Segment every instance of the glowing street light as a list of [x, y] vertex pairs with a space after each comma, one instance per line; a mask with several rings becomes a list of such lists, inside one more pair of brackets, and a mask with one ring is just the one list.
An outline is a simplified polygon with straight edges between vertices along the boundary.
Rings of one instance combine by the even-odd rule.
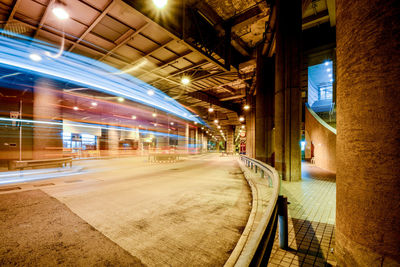
[[245, 127], [245, 125], [242, 125], [241, 128], [244, 129]]
[[134, 115], [133, 115], [130, 117], [134, 120], [136, 120], [137, 117]]
[[69, 15], [67, 11], [62, 7], [60, 6], [54, 7], [52, 11], [53, 13], [57, 18], [61, 20], [65, 20], [69, 18]]
[[38, 54], [30, 54], [29, 57], [32, 61], [38, 62], [42, 60], [42, 57]]
[[153, 0], [154, 5], [158, 8], [161, 9], [165, 7], [167, 3], [167, 0]]
[[242, 122], [245, 120], [244, 117], [240, 116], [242, 117], [239, 117], [239, 121]]
[[76, 106], [74, 106], [73, 109], [74, 110], [76, 111], [80, 109]]
[[153, 96], [154, 95], [154, 91], [150, 89], [147, 91], [147, 93], [149, 96]]
[[98, 105], [97, 102], [93, 102], [90, 104], [94, 107]]
[[243, 109], [245, 110], [249, 110], [250, 108], [251, 107], [247, 104], [245, 105], [244, 105]]
[[219, 125], [216, 127], [219, 129], [221, 129], [221, 126]]
[[157, 117], [157, 114], [156, 113], [152, 113], [152, 117]]
[[174, 122], [170, 122], [170, 125], [174, 125]]
[[117, 100], [119, 102], [123, 102], [124, 100], [124, 98], [122, 97], [118, 97]]
[[211, 106], [208, 110], [208, 112], [212, 113], [214, 110]]
[[218, 121], [220, 120], [216, 119], [215, 118], [214, 123], [218, 124], [220, 122]]

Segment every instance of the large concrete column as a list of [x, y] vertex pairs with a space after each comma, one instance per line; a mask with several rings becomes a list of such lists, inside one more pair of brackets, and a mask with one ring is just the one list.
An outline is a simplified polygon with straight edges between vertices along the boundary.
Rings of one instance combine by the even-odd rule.
[[301, 125], [301, 105], [300, 82], [301, 60], [301, 28], [302, 18], [301, 1], [276, 0], [277, 11], [276, 34], [276, 69], [275, 92], [275, 167], [284, 180], [292, 181], [301, 180], [301, 153], [300, 149]]
[[227, 128], [226, 143], [226, 152], [231, 153], [235, 152], [234, 135], [234, 130], [233, 126], [229, 125]]
[[274, 95], [275, 90], [274, 86], [275, 76], [274, 72], [275, 66], [275, 59], [266, 57], [262, 55], [262, 46], [257, 51], [256, 85], [257, 94], [256, 95], [255, 129], [255, 141], [256, 159], [267, 163], [273, 165], [273, 149], [274, 145], [272, 141], [274, 113]]
[[[61, 113], [59, 103], [60, 96], [49, 80], [39, 79], [35, 84], [33, 92], [34, 92], [33, 113], [33, 117], [35, 121], [39, 121], [62, 122], [61, 117]], [[33, 131], [33, 159], [59, 158], [62, 157], [63, 146], [62, 139], [62, 125], [48, 125], [37, 123], [35, 123]]]
[[255, 98], [252, 96], [248, 96], [247, 99], [247, 104], [250, 105], [250, 109], [246, 114], [246, 155], [249, 157], [255, 158], [256, 154], [255, 147], [255, 111], [256, 113], [255, 104]]
[[400, 266], [400, 105], [400, 4], [399, 0], [379, 1], [353, 1], [337, 0], [337, 7], [337, 191], [336, 234], [336, 255], [339, 266]]

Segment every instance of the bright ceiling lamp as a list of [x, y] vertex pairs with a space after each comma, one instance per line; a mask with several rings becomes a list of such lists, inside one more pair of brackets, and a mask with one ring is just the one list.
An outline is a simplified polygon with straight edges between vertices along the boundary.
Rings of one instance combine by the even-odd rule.
[[59, 19], [61, 20], [65, 20], [69, 18], [69, 15], [67, 11], [61, 6], [57, 6], [52, 9], [53, 14]]
[[167, 3], [167, 0], [153, 0], [154, 5], [158, 8], [161, 9], [165, 7]]
[[185, 76], [186, 77], [182, 77], [181, 82], [183, 85], [188, 85], [190, 83], [190, 79], [189, 78]]

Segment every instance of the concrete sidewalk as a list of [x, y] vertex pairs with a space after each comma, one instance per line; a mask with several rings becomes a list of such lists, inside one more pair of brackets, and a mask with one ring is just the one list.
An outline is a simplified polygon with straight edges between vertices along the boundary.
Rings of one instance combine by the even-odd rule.
[[282, 182], [282, 194], [288, 197], [289, 205], [288, 204], [289, 222], [289, 250], [286, 251], [279, 248], [278, 231], [275, 241], [268, 266], [280, 266], [284, 267], [291, 266], [336, 266], [333, 249], [335, 241], [334, 233], [335, 225], [336, 195], [336, 181], [335, 174], [326, 171], [303, 161], [302, 168], [302, 181], [298, 182]]

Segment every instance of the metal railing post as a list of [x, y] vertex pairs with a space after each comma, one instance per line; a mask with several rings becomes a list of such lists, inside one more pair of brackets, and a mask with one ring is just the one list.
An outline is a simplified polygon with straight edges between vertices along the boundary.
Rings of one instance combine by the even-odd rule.
[[281, 249], [283, 249], [287, 250], [288, 248], [288, 211], [287, 206], [288, 202], [287, 201], [287, 197], [280, 195], [279, 194], [278, 199], [278, 210], [279, 230], [279, 244]]

